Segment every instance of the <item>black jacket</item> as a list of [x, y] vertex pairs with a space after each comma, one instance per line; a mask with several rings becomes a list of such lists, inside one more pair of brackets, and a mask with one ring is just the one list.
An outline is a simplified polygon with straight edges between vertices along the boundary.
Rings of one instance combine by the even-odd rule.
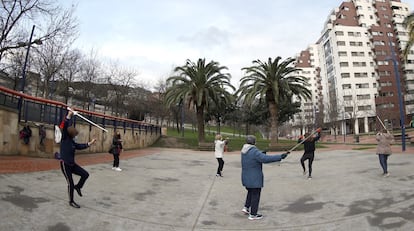
[[86, 143], [84, 143], [80, 144], [75, 142], [74, 139], [69, 136], [67, 128], [72, 125], [72, 120], [70, 120], [65, 117], [64, 121], [64, 125], [62, 131], [62, 136], [60, 148], [60, 152], [61, 158], [64, 162], [66, 164], [70, 165], [74, 165], [75, 163], [75, 150], [79, 150], [88, 148], [90, 146]]

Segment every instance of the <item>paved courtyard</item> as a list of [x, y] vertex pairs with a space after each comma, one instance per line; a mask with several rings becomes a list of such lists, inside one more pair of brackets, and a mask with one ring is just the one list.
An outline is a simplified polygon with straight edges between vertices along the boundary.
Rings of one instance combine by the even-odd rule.
[[312, 181], [303, 176], [299, 162], [302, 152], [294, 152], [280, 164], [276, 163], [264, 165], [265, 183], [262, 194], [259, 210], [264, 216], [263, 220], [250, 221], [241, 211], [246, 193], [240, 182], [240, 156], [239, 152], [225, 153], [224, 177], [218, 179], [215, 175], [217, 163], [212, 152], [205, 152], [177, 149], [144, 149], [138, 151], [147, 154], [121, 160], [122, 172], [113, 171], [109, 161], [83, 166], [89, 171], [90, 176], [83, 190], [83, 197], [78, 197], [75, 192], [75, 201], [82, 206], [79, 210], [68, 206], [65, 180], [59, 169], [22, 173], [12, 173], [0, 174], [0, 230], [46, 230], [50, 231], [99, 230], [178, 230], [359, 230], [414, 230], [414, 154], [393, 154], [389, 160], [389, 169], [391, 176], [387, 178], [382, 177], [377, 157], [372, 150], [363, 151], [322, 149], [317, 150]]

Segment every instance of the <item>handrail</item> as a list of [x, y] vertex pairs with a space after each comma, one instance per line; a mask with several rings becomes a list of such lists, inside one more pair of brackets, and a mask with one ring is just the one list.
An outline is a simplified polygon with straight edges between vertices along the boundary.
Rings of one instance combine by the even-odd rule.
[[[32, 96], [24, 93], [7, 88], [3, 86], [0, 86], [0, 91], [1, 91], [29, 100], [48, 104], [52, 104], [58, 106], [64, 107], [65, 109], [69, 106], [59, 101], [56, 101], [39, 97]], [[79, 108], [74, 107], [73, 109], [76, 109], [76, 111], [81, 112], [86, 114], [104, 118], [126, 122], [134, 123], [144, 125], [154, 125], [152, 124], [140, 121], [130, 119], [119, 117], [108, 115], [96, 112], [89, 111]]]

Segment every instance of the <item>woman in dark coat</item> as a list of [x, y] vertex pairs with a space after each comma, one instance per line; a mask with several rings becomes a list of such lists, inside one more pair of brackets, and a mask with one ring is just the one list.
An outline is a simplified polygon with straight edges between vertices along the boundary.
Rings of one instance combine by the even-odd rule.
[[[89, 147], [96, 142], [96, 139], [93, 139], [87, 143], [78, 143], [73, 139], [79, 134], [76, 128], [72, 126], [73, 119], [72, 121], [73, 112], [69, 111], [67, 115], [61, 125], [62, 131], [62, 137], [61, 141], [60, 150], [61, 161], [60, 163], [62, 172], [67, 180], [68, 188], [69, 201], [69, 205], [75, 208], [81, 208], [74, 200], [74, 190], [76, 190], [79, 196], [82, 196], [81, 190], [86, 181], [89, 176], [89, 173], [75, 162], [75, 151], [85, 149]], [[75, 186], [73, 178], [73, 174], [80, 176], [78, 183]]]
[[121, 136], [119, 131], [118, 131], [114, 134], [112, 142], [112, 146], [111, 150], [114, 158], [113, 165], [112, 169], [116, 171], [122, 171], [121, 167], [120, 169], [119, 166], [119, 157], [122, 150], [123, 149], [122, 144]]

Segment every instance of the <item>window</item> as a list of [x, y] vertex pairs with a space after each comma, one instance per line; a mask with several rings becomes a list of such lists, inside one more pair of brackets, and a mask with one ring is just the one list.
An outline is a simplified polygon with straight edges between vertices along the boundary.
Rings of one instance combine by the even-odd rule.
[[341, 73], [341, 77], [344, 78], [350, 78], [350, 73]]
[[347, 52], [343, 51], [339, 51], [341, 52], [338, 52], [338, 56], [343, 56], [341, 57], [346, 56], [347, 56]]
[[347, 89], [351, 89], [351, 84], [343, 84], [342, 87], [344, 90]]
[[384, 46], [385, 44], [385, 42], [383, 41], [375, 41], [372, 43], [376, 46], [381, 46], [379, 45]]
[[392, 86], [392, 83], [388, 81], [386, 82], [382, 82], [380, 83], [380, 87], [386, 87], [389, 86], [387, 87]]
[[379, 95], [382, 97], [390, 97], [394, 96], [394, 93], [392, 92], [381, 92]]
[[340, 62], [340, 67], [348, 67], [349, 66], [348, 62]]
[[366, 62], [353, 62], [353, 67], [365, 67], [366, 66]]
[[336, 30], [335, 35], [339, 36], [343, 36], [344, 34], [344, 32], [342, 31], [337, 31]]
[[384, 56], [387, 55], [387, 52], [383, 50], [376, 50], [375, 53], [377, 56], [382, 56], [380, 55]]
[[353, 107], [352, 106], [351, 107], [347, 107], [343, 108], [345, 109], [345, 112], [353, 112]]
[[352, 101], [352, 95], [345, 95], [343, 96], [344, 100], [345, 101]]
[[365, 105], [363, 106], [358, 106], [358, 110], [360, 111], [364, 111], [371, 110], [371, 105]]
[[351, 52], [351, 56], [356, 57], [364, 57], [364, 52]]
[[371, 99], [371, 98], [370, 94], [367, 94], [363, 95], [357, 95], [357, 99], [360, 100], [367, 100]]
[[362, 72], [364, 73], [354, 73], [354, 76], [357, 78], [363, 78], [368, 77], [368, 73], [366, 72]]
[[384, 77], [392, 75], [391, 74], [391, 72], [389, 71], [380, 71], [378, 72], [379, 76]]
[[345, 41], [338, 41], [337, 44], [337, 46], [345, 46], [346, 45]]
[[362, 83], [360, 84], [356, 84], [356, 89], [358, 89], [369, 88], [369, 84], [367, 83]]
[[363, 43], [361, 42], [357, 42], [351, 41], [350, 44], [350, 46], [363, 46]]

